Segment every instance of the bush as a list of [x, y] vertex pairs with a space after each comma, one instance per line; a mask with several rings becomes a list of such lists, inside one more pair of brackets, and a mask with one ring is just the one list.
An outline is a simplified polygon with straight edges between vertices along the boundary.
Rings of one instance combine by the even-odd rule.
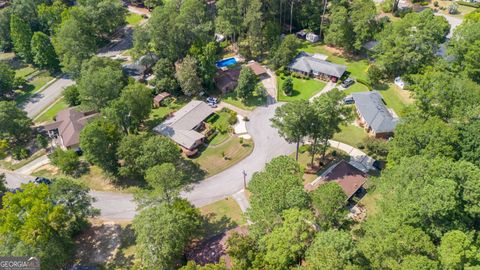
[[284, 82], [282, 89], [285, 94], [285, 95], [289, 96], [292, 95], [294, 89], [293, 88], [293, 81], [291, 77], [288, 77]]
[[375, 159], [379, 159], [382, 160], [386, 159], [386, 158], [388, 154], [388, 143], [386, 140], [367, 137], [363, 142], [364, 147], [367, 154], [368, 155]]
[[307, 152], [310, 151], [311, 146], [309, 145], [301, 145], [299, 148], [299, 153], [301, 153], [302, 154]]
[[15, 160], [22, 160], [28, 158], [30, 154], [28, 150], [28, 149], [21, 147], [14, 147], [11, 152], [12, 155]]
[[433, 2], [434, 7], [439, 7], [439, 2], [438, 1], [434, 1], [434, 4]]
[[69, 175], [73, 175], [76, 172], [80, 165], [80, 163], [78, 155], [72, 150], [63, 151], [62, 149], [57, 148], [49, 157], [52, 163], [53, 164], [59, 168], [62, 172]]
[[459, 13], [458, 8], [458, 4], [454, 3], [452, 3], [452, 4], [448, 6], [448, 13], [451, 14], [457, 14]]
[[44, 136], [41, 134], [37, 134], [35, 141], [36, 146], [39, 148], [46, 148], [48, 145], [48, 139]]
[[457, 1], [456, 3], [460, 5], [471, 7], [478, 8], [480, 8], [480, 3], [474, 3], [462, 1]]
[[230, 111], [229, 113], [229, 117], [228, 121], [230, 125], [232, 125], [236, 124], [238, 119], [237, 118], [237, 113], [234, 111]]

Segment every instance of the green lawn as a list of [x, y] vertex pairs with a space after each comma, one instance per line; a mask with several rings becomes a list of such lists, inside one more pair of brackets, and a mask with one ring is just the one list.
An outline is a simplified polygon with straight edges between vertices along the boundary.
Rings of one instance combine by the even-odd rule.
[[28, 66], [15, 70], [15, 76], [19, 78], [23, 78], [31, 74], [37, 70], [31, 66]]
[[193, 158], [192, 160], [200, 165], [201, 168], [207, 172], [207, 176], [211, 176], [223, 171], [228, 168], [232, 166], [246, 157], [253, 151], [253, 142], [249, 140], [243, 140], [242, 144], [240, 138], [233, 136], [229, 136], [231, 137], [218, 146], [210, 145], [204, 149], [200, 152], [198, 157]]
[[277, 76], [278, 84], [278, 100], [283, 101], [306, 100], [313, 96], [320, 91], [325, 87], [326, 83], [313, 79], [303, 79], [292, 77], [294, 90], [291, 96], [286, 96], [283, 91], [283, 85], [286, 78], [285, 76]]
[[400, 89], [399, 87], [391, 83], [386, 87], [380, 88], [376, 88], [381, 94], [388, 108], [392, 108], [398, 116], [403, 116], [405, 109], [408, 105], [413, 103], [413, 99], [410, 96], [410, 91]]
[[369, 91], [369, 88], [365, 85], [361, 83], [357, 82], [355, 83], [343, 91], [346, 95], [348, 95], [352, 93], [359, 92], [365, 92]]
[[162, 106], [158, 108], [153, 108], [150, 114], [148, 119], [145, 122], [146, 127], [151, 130], [152, 129], [159, 124], [164, 121], [169, 114], [174, 112], [178, 110], [184, 106], [190, 100], [177, 98], [174, 103], [172, 103], [167, 106]]
[[227, 198], [217, 202], [204, 206], [200, 208], [202, 215], [210, 216], [214, 216], [217, 221], [223, 217], [226, 217], [238, 225], [242, 225], [246, 223], [246, 220], [239, 206], [232, 197], [227, 197]]
[[134, 13], [130, 13], [126, 16], [126, 20], [129, 25], [133, 25], [134, 26], [140, 24], [140, 23], [142, 20], [143, 19], [141, 15]]
[[24, 89], [20, 90], [17, 90], [17, 95], [16, 100], [18, 104], [20, 104], [28, 100], [31, 96], [37, 92], [50, 81], [54, 79], [50, 74], [49, 72], [42, 72], [35, 77], [29, 82], [25, 85]]
[[349, 72], [351, 76], [357, 79], [366, 80], [368, 79], [366, 72], [369, 64], [366, 59], [350, 59], [346, 58], [338, 53], [334, 52], [325, 45], [319, 44], [315, 44], [305, 43], [304, 47], [299, 50], [304, 51], [310, 53], [318, 53], [323, 54], [328, 56], [327, 62], [328, 61], [338, 64], [347, 65], [347, 72]]
[[361, 143], [364, 139], [368, 137], [368, 135], [364, 129], [360, 127], [350, 124], [345, 126], [341, 126], [341, 132], [335, 134], [333, 138], [333, 140], [341, 142], [349, 145], [357, 148], [357, 144]]
[[235, 92], [231, 92], [226, 94], [222, 97], [222, 101], [223, 101], [241, 109], [250, 111], [255, 109], [256, 107], [264, 105], [266, 102], [266, 98], [264, 97], [254, 96], [250, 97], [243, 101], [237, 98]]
[[57, 113], [63, 109], [68, 108], [68, 104], [62, 99], [57, 100], [51, 107], [36, 118], [35, 118], [34, 122], [36, 123], [40, 123], [53, 121], [53, 119], [57, 114]]

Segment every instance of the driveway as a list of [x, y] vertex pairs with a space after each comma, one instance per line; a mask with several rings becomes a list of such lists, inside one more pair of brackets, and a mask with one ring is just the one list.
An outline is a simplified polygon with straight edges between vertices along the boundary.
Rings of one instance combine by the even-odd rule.
[[22, 167], [14, 171], [17, 173], [23, 175], [28, 175], [32, 173], [37, 169], [42, 166], [46, 165], [50, 163], [50, 161], [47, 155], [45, 155], [36, 159]]
[[450, 25], [450, 32], [446, 36], [449, 40], [452, 36], [454, 31], [463, 21], [463, 19], [455, 17], [440, 13], [435, 13], [435, 15], [445, 17], [448, 22]]
[[295, 145], [287, 143], [284, 139], [279, 136], [276, 129], [272, 127], [270, 120], [274, 115], [275, 109], [281, 105], [279, 102], [268, 106], [260, 107], [253, 111], [249, 116], [250, 120], [247, 124], [248, 133], [252, 136], [255, 145], [253, 151], [249, 156], [230, 168], [199, 183], [194, 185], [191, 191], [182, 193], [182, 196], [192, 202], [195, 206], [200, 207], [218, 201], [236, 193], [243, 188], [243, 169], [247, 174], [247, 182], [250, 181], [252, 174], [262, 170], [269, 161], [275, 157], [292, 153], [295, 149]]
[[65, 77], [61, 77], [53, 83], [45, 88], [43, 91], [35, 93], [29, 100], [20, 106], [23, 110], [27, 112], [28, 117], [32, 118], [32, 119], [39, 115], [43, 110], [49, 106], [62, 96], [62, 93], [65, 88], [75, 83], [74, 81]]

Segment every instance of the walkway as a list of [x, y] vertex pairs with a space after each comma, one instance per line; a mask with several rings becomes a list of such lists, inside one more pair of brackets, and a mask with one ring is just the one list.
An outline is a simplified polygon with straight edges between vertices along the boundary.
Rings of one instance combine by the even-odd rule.
[[350, 163], [357, 168], [363, 171], [363, 172], [367, 172], [370, 170], [376, 170], [373, 166], [375, 159], [372, 158], [362, 151], [354, 147], [347, 144], [332, 140], [328, 140], [331, 147], [335, 148], [347, 153], [350, 157]]
[[50, 161], [47, 155], [44, 155], [34, 160], [20, 168], [14, 171], [16, 173], [24, 175], [28, 175], [32, 174], [35, 170], [41, 167], [50, 163]]
[[336, 83], [329, 81], [322, 90], [310, 98], [309, 100], [312, 101], [316, 98], [332, 90], [336, 87]]

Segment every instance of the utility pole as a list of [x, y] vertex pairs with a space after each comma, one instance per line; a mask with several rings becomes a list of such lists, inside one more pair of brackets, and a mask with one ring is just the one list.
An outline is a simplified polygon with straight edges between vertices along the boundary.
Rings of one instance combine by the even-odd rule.
[[243, 176], [244, 188], [245, 191], [247, 187], [246, 179], [247, 173], [246, 174], [245, 170], [242, 171]]

